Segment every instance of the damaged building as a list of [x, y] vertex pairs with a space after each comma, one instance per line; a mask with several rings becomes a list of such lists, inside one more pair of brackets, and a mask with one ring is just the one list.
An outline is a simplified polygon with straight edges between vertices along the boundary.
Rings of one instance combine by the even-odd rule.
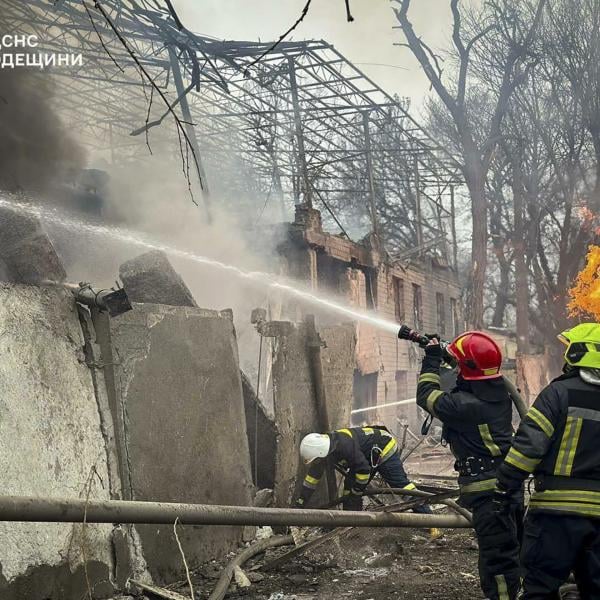
[[[0, 251], [0, 257], [7, 266], [0, 288], [2, 436], [12, 448], [2, 453], [6, 493], [16, 496], [47, 494], [52, 497], [244, 505], [251, 506], [258, 488], [272, 487], [276, 506], [289, 506], [298, 474], [298, 445], [301, 434], [323, 426], [321, 408], [326, 407], [330, 427], [341, 426], [349, 420], [355, 337], [352, 327], [341, 325], [314, 329], [314, 323], [261, 322], [261, 334], [275, 340], [273, 357], [274, 418], [264, 412], [247, 377], [240, 370], [236, 334], [230, 311], [200, 309], [183, 281], [164, 256], [149, 252], [123, 265], [121, 275], [125, 293], [131, 292], [132, 304], [120, 298], [117, 306], [98, 301], [102, 295], [81, 293], [90, 288], [49, 280], [61, 278], [60, 260], [36, 218], [0, 211], [0, 233], [4, 237], [18, 228], [33, 230], [43, 254], [27, 253], [17, 265], [9, 262], [10, 252]], [[2, 599], [45, 598], [60, 600], [81, 598], [89, 582], [96, 598], [107, 598], [131, 588], [130, 580], [165, 585], [177, 581], [181, 573], [180, 543], [191, 566], [223, 556], [254, 535], [246, 527], [182, 527], [175, 538], [172, 526], [140, 525], [75, 525], [3, 522], [0, 527], [2, 573], [0, 591]], [[38, 282], [22, 277], [23, 263], [36, 262]], [[318, 377], [311, 342], [316, 335], [325, 347], [318, 354]], [[317, 401], [316, 381], [323, 385]]]
[[[319, 211], [303, 206], [296, 208], [296, 221], [289, 226], [289, 239], [281, 248], [290, 275], [306, 283], [313, 289], [343, 300], [355, 308], [364, 310], [391, 321], [425, 332], [435, 332], [444, 338], [451, 338], [464, 329], [461, 305], [461, 288], [455, 271], [443, 258], [417, 252], [407, 253], [404, 259], [394, 260], [379, 250], [372, 237], [359, 244], [324, 231]], [[355, 324], [356, 338], [355, 367], [353, 375], [352, 406], [354, 424], [380, 422], [397, 432], [400, 421], [406, 421], [415, 432], [421, 421], [415, 402], [416, 385], [421, 362], [419, 351], [411, 344], [366, 322], [359, 322]]]
[[[298, 444], [306, 433], [345, 427], [350, 423], [379, 422], [398, 432], [401, 421], [416, 429], [420, 418], [414, 400], [419, 357], [416, 347], [363, 321], [261, 290], [258, 303], [248, 306], [246, 287], [237, 287], [238, 297], [223, 298], [207, 270], [193, 277], [165, 251], [157, 224], [189, 203], [204, 225], [177, 259], [202, 251], [199, 270], [209, 263], [211, 239], [232, 246], [246, 236], [236, 259], [274, 237], [276, 252], [261, 254], [264, 279], [283, 274], [300, 287], [384, 320], [450, 336], [462, 328], [453, 199], [463, 183], [450, 159], [412, 119], [404, 102], [381, 89], [325, 40], [281, 42], [274, 50], [266, 43], [217, 40], [182, 29], [164, 2], [106, 0], [89, 12], [79, 0], [10, 2], [0, 15], [5, 31], [35, 32], [41, 53], [83, 53], [85, 65], [51, 72], [57, 85], [42, 100], [68, 136], [77, 132], [76, 158], [89, 151], [96, 163], [71, 165], [69, 176], [32, 191], [33, 200], [81, 219], [55, 239], [51, 235], [65, 223], [40, 220], [27, 193], [16, 198], [0, 191], [0, 433], [8, 451], [1, 453], [7, 495], [94, 502], [124, 501], [243, 507], [262, 506], [289, 507], [301, 484]], [[187, 576], [182, 554], [192, 570], [227, 555], [256, 535], [253, 527], [222, 525], [92, 523], [82, 519], [75, 523], [0, 522], [0, 596], [4, 600], [79, 600], [87, 594], [101, 600], [144, 591], [148, 585], [169, 586]], [[217, 255], [214, 262], [245, 282], [249, 274]], [[103, 281], [73, 283], [76, 273], [101, 272]], [[222, 230], [210, 230], [220, 213], [237, 216]], [[179, 221], [168, 231], [174, 250], [179, 250]], [[132, 242], [136, 250], [121, 257], [113, 246]], [[247, 363], [241, 347], [259, 350], [258, 361]], [[133, 55], [139, 58], [149, 78], [143, 84]], [[35, 172], [36, 162], [19, 165], [19, 174]], [[158, 90], [167, 90], [173, 104], [160, 104]], [[154, 244], [130, 231], [158, 234]], [[150, 215], [150, 195], [162, 210]], [[255, 57], [268, 51], [269, 57], [255, 67]], [[45, 169], [50, 180], [64, 170]], [[102, 44], [90, 33], [90, 21]]]

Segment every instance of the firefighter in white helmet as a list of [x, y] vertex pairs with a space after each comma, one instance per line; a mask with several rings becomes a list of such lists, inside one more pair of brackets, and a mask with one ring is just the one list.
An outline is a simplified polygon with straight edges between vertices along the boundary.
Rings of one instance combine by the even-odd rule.
[[[321, 479], [328, 461], [346, 473], [344, 480], [343, 510], [362, 510], [362, 496], [370, 480], [377, 471], [391, 487], [411, 490], [417, 488], [408, 478], [399, 455], [398, 444], [393, 435], [384, 426], [366, 426], [341, 429], [327, 433], [310, 433], [303, 438], [300, 447], [300, 454], [305, 464], [310, 466], [304, 479], [301, 494], [295, 503], [298, 508], [305, 507]], [[431, 514], [431, 508], [426, 505], [419, 505], [412, 510], [417, 513]], [[432, 537], [439, 537], [440, 533], [437, 529], [431, 529]]]

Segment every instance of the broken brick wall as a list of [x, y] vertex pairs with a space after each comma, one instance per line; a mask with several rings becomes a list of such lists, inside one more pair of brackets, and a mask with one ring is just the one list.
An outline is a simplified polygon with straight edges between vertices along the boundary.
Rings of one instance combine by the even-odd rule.
[[[438, 333], [449, 339], [464, 328], [461, 303], [461, 288], [453, 270], [428, 257], [392, 262], [385, 260], [369, 240], [354, 242], [342, 236], [324, 233], [316, 210], [297, 207], [296, 220], [289, 228], [287, 242], [280, 245], [279, 250], [286, 259], [288, 272], [303, 281], [317, 293], [337, 297], [343, 303], [362, 310], [373, 310], [379, 316], [393, 323], [405, 323], [426, 333]], [[396, 433], [400, 430], [399, 419], [408, 421], [413, 432], [419, 430], [422, 416], [414, 401], [422, 351], [412, 343], [399, 340], [396, 335], [356, 320], [355, 406], [368, 409], [354, 416], [355, 423], [383, 423]], [[318, 316], [318, 321], [334, 324], [346, 322], [349, 317], [332, 314]], [[306, 312], [314, 312], [314, 307], [303, 307], [291, 315], [294, 320], [300, 320]], [[406, 404], [383, 407], [407, 400]]]

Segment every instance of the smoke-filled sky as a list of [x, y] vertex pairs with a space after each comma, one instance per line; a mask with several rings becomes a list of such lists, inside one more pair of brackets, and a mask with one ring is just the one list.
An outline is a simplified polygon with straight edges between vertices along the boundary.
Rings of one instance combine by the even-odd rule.
[[[420, 106], [430, 87], [408, 49], [393, 45], [403, 41], [401, 32], [392, 28], [398, 24], [390, 0], [350, 0], [355, 22], [347, 23], [344, 0], [313, 0], [309, 13], [290, 39], [326, 39], [388, 92], [412, 98], [413, 112], [418, 114]], [[174, 0], [174, 5], [188, 28], [194, 31], [219, 38], [270, 41], [278, 38], [299, 16], [307, 0]], [[413, 0], [409, 15], [418, 34], [433, 48], [446, 48], [451, 42], [451, 18], [448, 0]], [[474, 0], [470, 3], [479, 4], [483, 0]]]

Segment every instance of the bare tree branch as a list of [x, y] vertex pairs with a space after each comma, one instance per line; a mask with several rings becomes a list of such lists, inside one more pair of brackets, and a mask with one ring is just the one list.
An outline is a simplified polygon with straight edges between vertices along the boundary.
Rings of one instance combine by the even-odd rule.
[[312, 2], [312, 0], [307, 0], [307, 1], [300, 15], [293, 25], [281, 35], [275, 43], [274, 43], [249, 64], [246, 69], [246, 72], [263, 59], [267, 55], [277, 48], [281, 42], [285, 39], [300, 25], [307, 15]]
[[[153, 88], [159, 95], [161, 99], [166, 106], [168, 111], [172, 116], [175, 122], [178, 133], [182, 136], [185, 141], [187, 154], [191, 150], [194, 163], [201, 189], [204, 189], [204, 184], [199, 163], [191, 141], [188, 136], [184, 126], [177, 114], [176, 114], [164, 92], [156, 84], [151, 76], [132, 50], [127, 41], [119, 31], [99, 0], [94, 0], [94, 6], [101, 14], [119, 41], [123, 46], [140, 71]], [[188, 186], [188, 190], [193, 200], [193, 193], [191, 187], [191, 182], [188, 169], [184, 169]]]

